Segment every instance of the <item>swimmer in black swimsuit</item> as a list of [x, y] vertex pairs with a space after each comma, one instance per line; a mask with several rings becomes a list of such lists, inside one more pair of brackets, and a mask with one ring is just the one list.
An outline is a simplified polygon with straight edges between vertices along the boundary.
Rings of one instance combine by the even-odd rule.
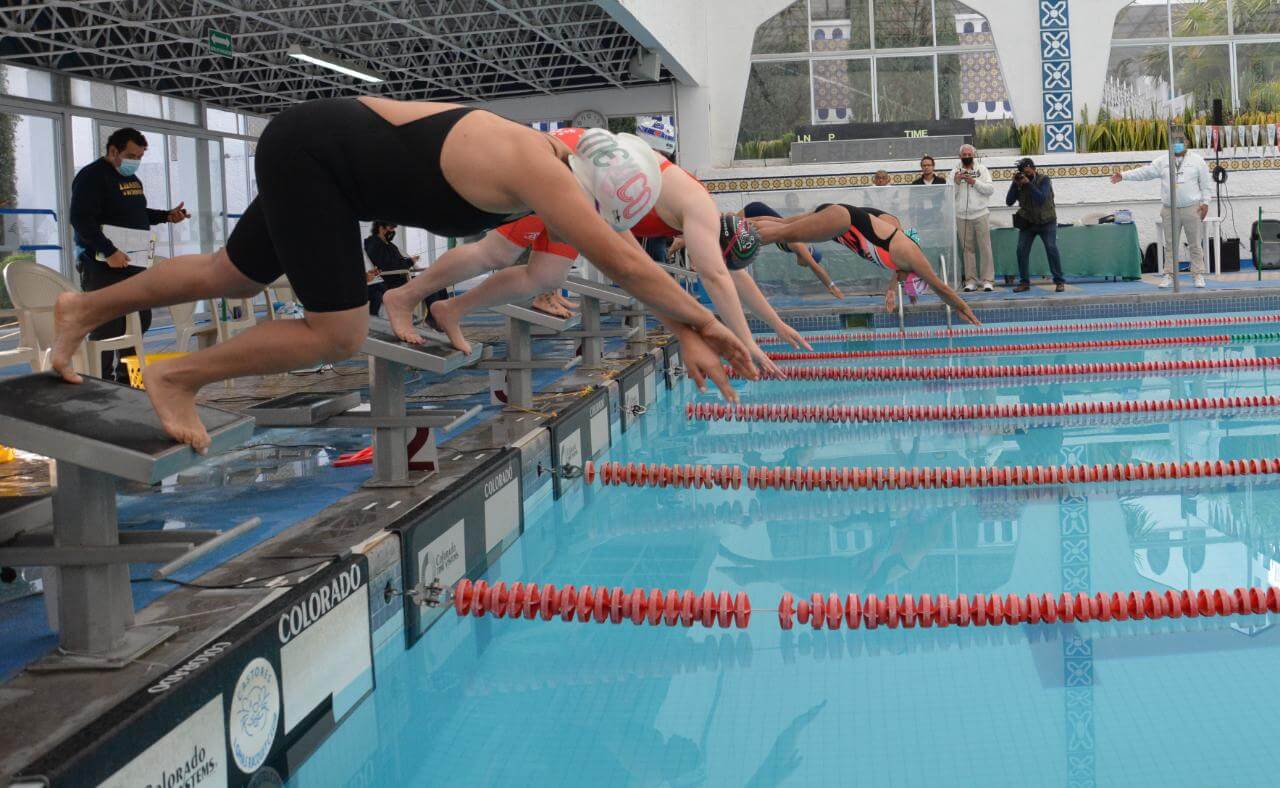
[[[825, 204], [817, 207], [814, 212], [782, 219], [763, 217], [753, 219], [763, 243], [792, 242], [814, 242], [832, 240], [845, 246], [860, 256], [895, 273], [898, 281], [906, 282], [913, 276], [929, 286], [967, 322], [976, 325], [980, 323], [966, 302], [940, 279], [917, 244], [900, 231], [901, 223], [894, 217], [881, 211], [840, 204]], [[886, 307], [893, 309], [887, 296]]]
[[699, 387], [711, 376], [727, 399], [735, 400], [718, 355], [750, 377], [757, 376], [744, 344], [649, 261], [639, 246], [622, 235], [655, 203], [661, 188], [657, 162], [623, 155], [615, 135], [599, 129], [575, 151], [549, 136], [483, 111], [446, 104], [364, 97], [320, 100], [296, 105], [275, 116], [258, 141], [255, 166], [259, 191], [222, 250], [168, 260], [117, 285], [90, 293], [63, 293], [55, 305], [56, 332], [51, 365], [67, 382], [81, 382], [71, 360], [90, 329], [118, 316], [143, 309], [219, 297], [252, 297], [283, 273], [306, 311], [301, 320], [267, 321], [201, 352], [148, 365], [143, 374], [146, 391], [167, 434], [199, 451], [207, 450], [210, 440], [195, 411], [196, 394], [203, 385], [232, 377], [275, 373], [348, 357], [358, 351], [367, 333], [367, 300], [359, 221], [377, 219], [450, 236], [473, 235], [535, 210], [550, 228], [589, 257], [607, 275], [658, 313], [681, 342], [682, 360]]

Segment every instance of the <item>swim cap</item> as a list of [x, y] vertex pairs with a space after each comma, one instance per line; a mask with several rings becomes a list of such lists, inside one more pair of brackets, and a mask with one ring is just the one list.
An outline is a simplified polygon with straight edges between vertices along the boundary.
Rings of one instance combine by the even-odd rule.
[[676, 148], [675, 130], [669, 125], [657, 118], [647, 118], [638, 125], [638, 134], [652, 149], [666, 153], [674, 153]]
[[731, 270], [738, 270], [746, 267], [760, 250], [761, 242], [758, 234], [748, 221], [732, 213], [723, 213], [720, 219], [720, 244], [725, 261]]
[[593, 200], [601, 216], [616, 230], [630, 230], [656, 205], [661, 189], [661, 175], [656, 155], [643, 140], [632, 134], [615, 134], [596, 128], [584, 131], [569, 159], [570, 168], [589, 198]]

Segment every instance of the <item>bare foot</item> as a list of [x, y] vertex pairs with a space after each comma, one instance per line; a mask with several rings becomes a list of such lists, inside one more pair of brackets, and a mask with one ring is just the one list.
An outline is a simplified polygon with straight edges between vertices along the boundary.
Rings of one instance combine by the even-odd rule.
[[73, 358], [87, 335], [97, 324], [87, 322], [83, 303], [84, 295], [80, 293], [68, 293], [59, 294], [55, 302], [54, 314], [55, 322], [55, 334], [50, 352], [50, 365], [65, 380], [72, 383], [82, 383], [83, 379], [73, 366]]
[[143, 367], [142, 374], [145, 390], [167, 434], [176, 441], [190, 445], [197, 453], [206, 454], [212, 441], [196, 413], [196, 390], [175, 382], [167, 373], [174, 361], [163, 361]]
[[401, 291], [407, 288], [394, 288], [385, 292], [383, 296], [383, 304], [386, 310], [387, 317], [396, 336], [403, 341], [411, 344], [420, 345], [425, 344], [425, 340], [413, 326], [413, 311], [417, 303], [410, 294]]
[[547, 294], [542, 294], [535, 297], [531, 303], [531, 308], [559, 318], [567, 319], [572, 315], [555, 301], [551, 295]]
[[457, 314], [451, 299], [434, 302], [430, 308], [430, 315], [439, 327], [445, 332], [453, 346], [466, 355], [471, 352], [471, 347], [461, 330], [460, 325], [461, 315]]
[[572, 310], [577, 308], [577, 303], [566, 298], [559, 293], [551, 293], [550, 296], [553, 301], [566, 310]]

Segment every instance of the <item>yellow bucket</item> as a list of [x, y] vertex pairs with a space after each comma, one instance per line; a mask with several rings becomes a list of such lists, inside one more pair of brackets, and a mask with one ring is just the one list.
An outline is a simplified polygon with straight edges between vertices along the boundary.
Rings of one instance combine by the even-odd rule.
[[147, 364], [167, 359], [188, 355], [188, 352], [163, 352], [147, 354], [143, 357], [144, 361], [140, 364], [137, 355], [126, 356], [122, 359], [127, 368], [130, 384], [135, 389], [145, 389], [142, 378], [142, 367]]

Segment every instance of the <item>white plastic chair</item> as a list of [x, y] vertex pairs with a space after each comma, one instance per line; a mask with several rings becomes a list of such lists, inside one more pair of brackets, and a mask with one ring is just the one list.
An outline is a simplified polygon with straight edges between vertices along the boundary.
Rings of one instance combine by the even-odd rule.
[[[81, 291], [75, 284], [51, 269], [31, 261], [16, 261], [4, 268], [4, 280], [18, 316], [22, 345], [38, 353], [35, 366], [41, 371], [48, 369], [48, 356], [54, 337], [54, 304], [57, 297], [63, 293]], [[98, 377], [102, 375], [101, 352], [131, 348], [140, 358], [143, 354], [143, 339], [140, 319], [136, 312], [126, 315], [126, 332], [119, 336], [101, 340], [85, 340], [72, 363], [77, 370]]]
[[292, 287], [286, 278], [282, 276], [266, 287], [267, 314], [272, 319], [281, 319], [276, 310], [276, 304], [280, 303], [286, 305], [297, 302], [296, 296]]
[[[254, 306], [254, 298], [234, 299], [230, 298], [222, 299], [212, 299], [210, 305], [217, 332], [218, 341], [223, 342], [243, 331], [256, 325], [256, 318]], [[224, 301], [226, 305], [227, 318], [222, 317], [219, 301]], [[241, 318], [230, 317], [237, 306], [241, 311]]]
[[168, 307], [175, 330], [177, 351], [184, 352], [188, 350], [191, 339], [196, 338], [198, 348], [203, 348], [213, 344], [217, 331], [216, 325], [210, 324], [199, 326], [195, 325], [195, 314], [197, 303], [191, 303], [172, 305]]

